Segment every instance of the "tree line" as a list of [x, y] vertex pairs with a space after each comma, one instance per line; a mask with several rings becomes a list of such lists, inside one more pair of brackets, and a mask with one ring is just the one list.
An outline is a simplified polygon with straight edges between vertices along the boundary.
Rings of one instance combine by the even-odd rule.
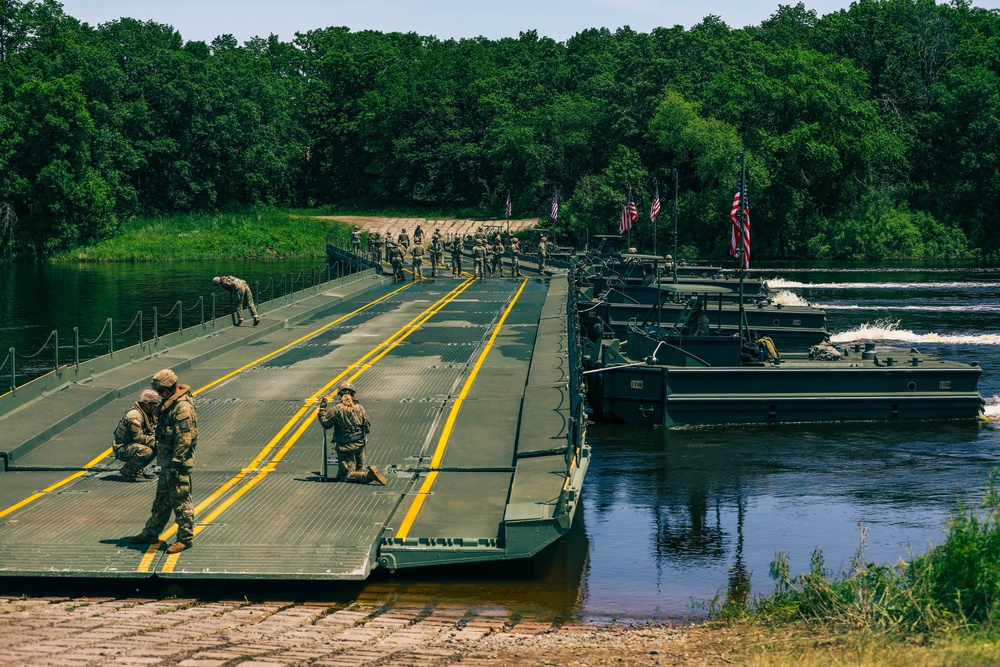
[[997, 258], [1000, 241], [990, 221], [1000, 195], [1000, 12], [976, 7], [966, 0], [857, 0], [849, 8], [820, 17], [803, 5], [780, 5], [761, 25], [733, 30], [715, 15], [690, 28], [662, 27], [649, 31], [588, 29], [561, 43], [526, 30], [516, 38], [443, 40], [423, 35], [325, 28], [297, 34], [290, 42], [261, 36], [240, 44], [229, 34], [209, 42], [187, 41], [171, 26], [125, 18], [93, 27], [68, 16], [56, 0], [0, 0], [0, 254], [38, 257], [117, 235], [123, 222], [138, 216], [243, 209], [255, 206], [451, 212], [456, 215], [502, 217], [508, 191], [515, 216], [548, 217], [553, 191], [559, 198], [558, 230], [579, 241], [617, 231], [622, 206], [630, 188], [641, 213], [632, 245], [652, 246], [649, 204], [657, 188], [664, 206], [656, 228], [659, 248], [672, 247], [674, 195], [677, 191], [678, 243], [694, 254], [723, 256], [729, 245], [728, 213], [738, 180], [736, 154], [745, 151], [754, 258], [823, 258], [962, 257]]

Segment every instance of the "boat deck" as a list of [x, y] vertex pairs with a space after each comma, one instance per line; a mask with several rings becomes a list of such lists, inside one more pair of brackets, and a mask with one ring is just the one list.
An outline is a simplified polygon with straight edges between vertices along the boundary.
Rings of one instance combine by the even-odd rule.
[[[62, 384], [40, 398], [0, 416], [6, 471], [0, 473], [0, 576], [364, 579], [375, 569], [530, 557], [566, 532], [573, 518], [588, 460], [571, 375], [566, 277], [544, 278], [477, 281], [448, 278], [395, 285], [381, 277], [369, 277], [363, 290], [329, 289], [263, 316], [261, 327], [225, 327], [213, 335], [166, 349], [85, 381]], [[114, 427], [156, 370], [172, 367], [195, 394], [200, 432], [193, 476], [196, 528], [194, 548], [170, 557], [164, 552], [177, 527], [171, 524], [157, 546], [129, 545], [126, 538], [140, 531], [149, 513], [156, 482], [124, 483], [109, 448]], [[324, 434], [315, 417], [320, 396], [331, 396], [342, 379], [352, 380], [373, 424], [366, 459], [389, 477], [386, 487], [327, 481], [337, 472], [332, 448], [324, 461]]]

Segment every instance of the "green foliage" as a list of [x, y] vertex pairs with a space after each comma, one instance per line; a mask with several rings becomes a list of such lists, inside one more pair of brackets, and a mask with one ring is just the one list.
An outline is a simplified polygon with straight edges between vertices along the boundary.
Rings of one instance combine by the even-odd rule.
[[[647, 250], [654, 244], [647, 213], [655, 182], [665, 203], [676, 168], [679, 188], [679, 242], [698, 256], [726, 254], [729, 208], [738, 175], [735, 155], [745, 150], [755, 258], [803, 257], [850, 258], [1000, 256], [1000, 238], [992, 229], [992, 210], [1000, 191], [1000, 14], [959, 2], [947, 4], [924, 0], [862, 0], [822, 17], [803, 5], [783, 6], [759, 26], [733, 30], [711, 15], [690, 29], [587, 29], [560, 44], [529, 30], [516, 38], [443, 40], [418, 35], [328, 28], [299, 33], [292, 42], [256, 37], [241, 45], [229, 34], [207, 43], [187, 41], [171, 26], [125, 18], [91, 28], [66, 15], [56, 0], [0, 0], [0, 204], [10, 206], [19, 221], [1, 250], [44, 255], [95, 244], [119, 234], [119, 221], [143, 216], [240, 211], [254, 206], [460, 212], [476, 216], [499, 216], [509, 190], [516, 217], [546, 217], [553, 187], [561, 194], [561, 231], [578, 237], [614, 230], [630, 184], [642, 214], [631, 241]], [[664, 248], [672, 239], [665, 205], [654, 243]]]

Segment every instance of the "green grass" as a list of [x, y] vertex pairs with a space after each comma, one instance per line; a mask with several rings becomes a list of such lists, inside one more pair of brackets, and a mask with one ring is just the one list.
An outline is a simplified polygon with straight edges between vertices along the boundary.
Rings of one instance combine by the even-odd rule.
[[241, 213], [195, 214], [134, 219], [124, 224], [119, 236], [54, 256], [54, 261], [91, 261], [95, 262], [172, 260], [299, 259], [325, 258], [325, 239], [336, 234], [349, 238], [349, 231], [342, 225], [338, 227], [328, 221], [309, 217], [304, 213], [268, 209]]
[[781, 553], [771, 565], [771, 576], [777, 584], [773, 594], [757, 598], [747, 596], [747, 582], [740, 577], [731, 577], [730, 590], [723, 601], [715, 600], [708, 604], [715, 617], [726, 620], [752, 620], [772, 622], [805, 622], [826, 631], [859, 633], [908, 641], [918, 638], [981, 640], [993, 641], [1000, 637], [1000, 493], [997, 472], [992, 473], [978, 502], [960, 503], [946, 526], [945, 540], [922, 555], [894, 564], [881, 565], [864, 561], [866, 530], [862, 528], [861, 544], [847, 570], [835, 575], [825, 568], [821, 551], [814, 552], [809, 572], [791, 577], [786, 554]]

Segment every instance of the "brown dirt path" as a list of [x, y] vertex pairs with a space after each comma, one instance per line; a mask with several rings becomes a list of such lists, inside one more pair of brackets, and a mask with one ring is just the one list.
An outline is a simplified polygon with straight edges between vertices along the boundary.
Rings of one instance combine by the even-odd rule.
[[[383, 235], [389, 232], [394, 239], [402, 229], [406, 229], [411, 238], [418, 225], [422, 228], [428, 241], [434, 230], [439, 228], [444, 238], [448, 241], [458, 235], [472, 235], [479, 227], [507, 229], [507, 220], [436, 219], [418, 218], [396, 218], [372, 216], [315, 216], [316, 218], [341, 223], [352, 227], [356, 225], [367, 232], [378, 232]], [[509, 220], [511, 233], [533, 229], [539, 225], [539, 219], [529, 219]]]

